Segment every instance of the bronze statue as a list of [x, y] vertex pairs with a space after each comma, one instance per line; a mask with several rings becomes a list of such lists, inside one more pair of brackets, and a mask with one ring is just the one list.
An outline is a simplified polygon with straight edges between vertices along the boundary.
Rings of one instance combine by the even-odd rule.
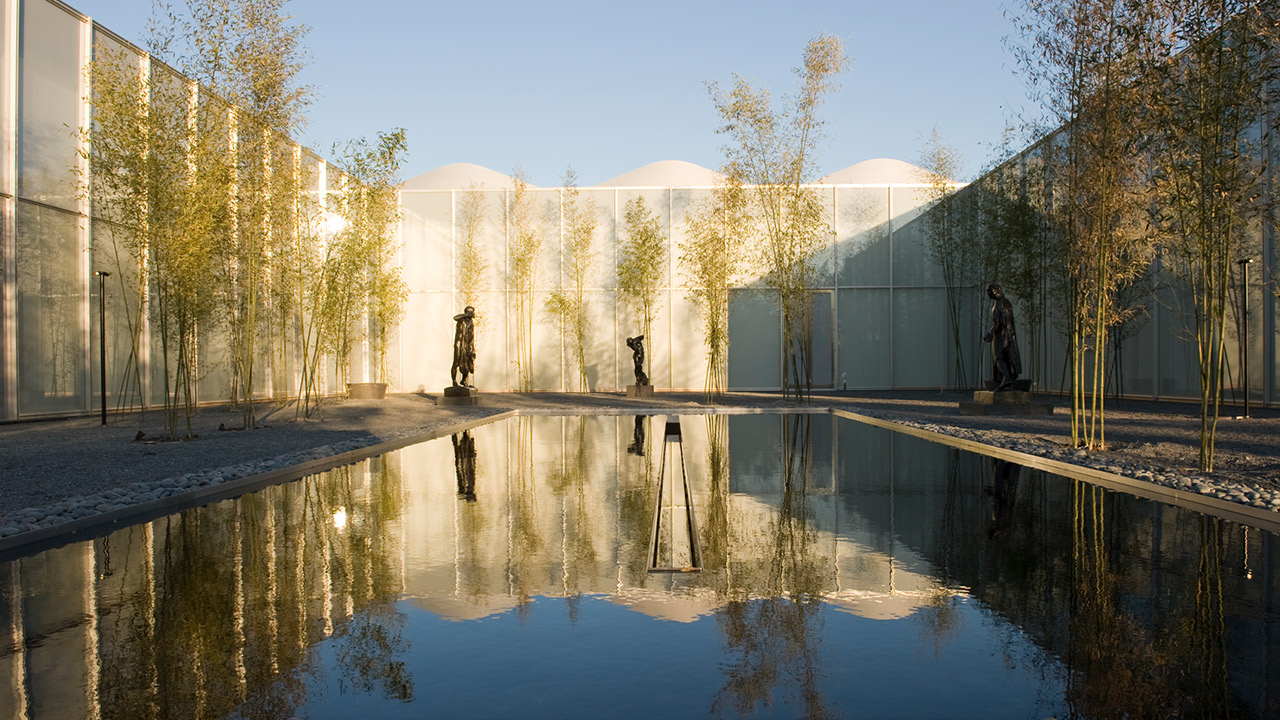
[[1020, 354], [1018, 350], [1012, 305], [1005, 297], [1001, 285], [992, 282], [986, 289], [987, 296], [994, 301], [991, 313], [991, 326], [984, 336], [984, 341], [991, 343], [993, 362], [997, 382], [996, 391], [1010, 390], [1021, 372]]
[[475, 490], [476, 472], [476, 453], [475, 442], [468, 431], [452, 435], [455, 459], [455, 469], [458, 497], [468, 502], [476, 502], [477, 498]]
[[[474, 363], [476, 355], [474, 345], [474, 323], [475, 311], [473, 307], [467, 306], [464, 311], [453, 318], [456, 324], [453, 352], [453, 362], [451, 368], [451, 377], [454, 388], [459, 386], [474, 388], [474, 385], [468, 384], [468, 377], [474, 373]], [[461, 383], [457, 376], [461, 373]]]
[[647, 416], [640, 415], [636, 415], [634, 421], [633, 441], [627, 446], [626, 453], [640, 456], [645, 456], [646, 430]]
[[645, 386], [649, 385], [649, 379], [643, 369], [645, 354], [643, 343], [644, 336], [640, 335], [635, 337], [626, 339], [627, 346], [633, 351], [634, 369], [636, 384], [638, 386]]

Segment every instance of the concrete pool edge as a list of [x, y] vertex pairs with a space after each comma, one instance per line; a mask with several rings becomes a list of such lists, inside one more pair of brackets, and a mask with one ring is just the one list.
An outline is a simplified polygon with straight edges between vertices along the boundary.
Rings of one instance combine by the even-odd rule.
[[227, 499], [390, 452], [401, 448], [514, 417], [534, 416], [737, 415], [796, 415], [827, 414], [902, 433], [960, 449], [1075, 478], [1103, 487], [1280, 534], [1280, 512], [1178, 489], [1069, 462], [1028, 453], [891, 420], [827, 405], [780, 407], [654, 407], [601, 408], [520, 408], [507, 410], [418, 433], [410, 433], [354, 449], [221, 482], [153, 500], [0, 538], [0, 562], [70, 543], [102, 536], [120, 528]]
[[1280, 534], [1280, 513], [1266, 509], [1178, 489], [1085, 466], [980, 442], [914, 426], [909, 424], [866, 415], [833, 407], [830, 412], [836, 416], [899, 432], [971, 452], [981, 454], [1071, 478], [1077, 478], [1104, 488], [1179, 507], [1269, 532]]
[[331, 455], [230, 480], [82, 518], [62, 522], [0, 539], [0, 563], [9, 560], [74, 542], [103, 536], [117, 529], [242, 495], [273, 485], [286, 483], [310, 475], [364, 460], [411, 445], [431, 440], [518, 415], [518, 410], [509, 410], [491, 415], [471, 419], [421, 433], [412, 433]]

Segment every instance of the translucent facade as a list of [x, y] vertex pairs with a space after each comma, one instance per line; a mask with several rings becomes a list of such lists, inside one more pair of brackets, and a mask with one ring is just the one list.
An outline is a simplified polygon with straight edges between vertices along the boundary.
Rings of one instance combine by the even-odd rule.
[[[949, 386], [955, 351], [945, 313], [945, 291], [940, 273], [928, 255], [918, 220], [928, 189], [905, 163], [894, 163], [885, 178], [841, 183], [837, 172], [815, 188], [823, 199], [829, 224], [828, 243], [815, 260], [819, 279], [813, 293], [813, 381], [816, 388], [901, 388]], [[542, 246], [535, 276], [534, 389], [549, 391], [620, 391], [635, 381], [626, 338], [640, 333], [640, 318], [632, 317], [618, 291], [617, 269], [627, 203], [639, 198], [655, 214], [666, 243], [666, 264], [651, 336], [646, 341], [652, 383], [659, 389], [702, 390], [705, 386], [707, 359], [701, 319], [679, 261], [690, 209], [711, 194], [711, 187], [673, 184], [654, 186], [600, 186], [579, 189], [594, 205], [599, 220], [586, 294], [592, 334], [586, 352], [587, 389], [579, 387], [576, 361], [546, 307], [546, 298], [566, 285], [561, 209], [563, 189], [531, 189]], [[399, 386], [410, 391], [436, 391], [450, 383], [452, 316], [464, 307], [460, 266], [464, 230], [459, 220], [467, 193], [483, 196], [480, 240], [484, 265], [478, 311], [476, 384], [484, 391], [516, 390], [513, 287], [509, 269], [512, 239], [509, 215], [514, 191], [510, 188], [471, 189], [465, 176], [451, 175], [458, 187], [430, 188], [430, 178], [448, 174], [449, 165], [406, 183], [401, 191], [403, 256], [410, 293], [409, 310], [401, 333]], [[746, 277], [730, 298], [729, 386], [743, 391], [781, 388], [783, 342], [776, 299], [757, 277]], [[655, 163], [647, 177], [661, 176], [665, 163]], [[686, 163], [671, 174], [689, 171]], [[484, 171], [491, 183], [498, 174]]]
[[[1109, 332], [1107, 394], [1146, 399], [1199, 399], [1200, 387], [1193, 300], [1187, 285], [1162, 265], [1158, 251], [1144, 278], [1117, 301], [1130, 309], [1129, 319]], [[1222, 415], [1241, 413], [1247, 388], [1251, 403], [1273, 405], [1280, 400], [1280, 359], [1276, 358], [1278, 294], [1276, 282], [1276, 216], [1274, 208], [1256, 218], [1232, 263], [1226, 293], [1228, 312], [1224, 336]], [[1031, 300], [1010, 295], [1017, 313], [1021, 304], [1024, 317], [1040, 314], [1041, 322], [1018, 322], [1025, 376], [1033, 377], [1041, 390], [1069, 393], [1069, 353], [1066, 311], [1051, 289], [1043, 294], [1040, 308], [1028, 307]], [[1029, 148], [959, 192], [958, 197], [968, 199], [984, 191], [982, 185], [1024, 189], [1032, 205], [1052, 199], [1055, 189], [1051, 172], [1045, 172], [1045, 156], [1061, 138], [1055, 134]], [[1269, 163], [1268, 175], [1274, 179], [1276, 171], [1276, 138], [1265, 136], [1262, 162]], [[980, 347], [975, 357], [988, 377], [991, 373], [989, 356]], [[978, 301], [977, 320], [985, 321], [985, 301]], [[1048, 275], [1041, 282], [1049, 289], [1058, 279]], [[1261, 207], [1271, 207], [1275, 197], [1258, 200]], [[982, 286], [973, 286], [970, 296], [981, 297]], [[1275, 195], [1275, 183], [1270, 181], [1265, 192]], [[980, 322], [967, 332], [981, 334]]]
[[[161, 403], [165, 390], [165, 366], [159, 334], [151, 327], [139, 263], [126, 252], [130, 229], [109, 222], [89, 201], [84, 139], [74, 129], [92, 126], [86, 65], [97, 53], [120, 52], [154, 78], [185, 81], [58, 0], [0, 0], [0, 359], [0, 419], [90, 413], [104, 398], [98, 372], [99, 351], [107, 354], [106, 398], [109, 408]], [[969, 386], [990, 373], [990, 359], [982, 341], [988, 306], [978, 282], [960, 293], [953, 321], [941, 272], [927, 248], [927, 189], [904, 163], [876, 160], [835, 173], [817, 184], [830, 226], [830, 243], [816, 258], [820, 278], [812, 296], [814, 350], [812, 376], [815, 388], [883, 389]], [[666, 239], [667, 265], [647, 347], [651, 380], [659, 389], [703, 389], [708, 366], [701, 321], [678, 262], [689, 210], [711, 193], [714, 173], [686, 164], [666, 176], [643, 169], [580, 192], [597, 213], [596, 252], [584, 288], [589, 331], [582, 374], [547, 302], [567, 284], [561, 188], [531, 188], [530, 219], [542, 246], [533, 274], [530, 377], [533, 389], [549, 391], [620, 391], [634, 380], [626, 339], [642, 330], [618, 292], [617, 271], [626, 204], [643, 196]], [[484, 267], [473, 299], [478, 311], [475, 383], [484, 391], [515, 390], [519, 337], [512, 269], [511, 179], [493, 171], [468, 165], [470, 174], [430, 172], [401, 186], [400, 263], [409, 292], [404, 319], [389, 342], [389, 382], [393, 391], [437, 392], [449, 384], [454, 315], [466, 304], [463, 296], [464, 200], [476, 196], [475, 251]], [[1158, 281], [1123, 340], [1111, 389], [1133, 397], [1184, 398], [1197, 394], [1197, 363], [1184, 309], [1188, 300], [1170, 283]], [[1248, 382], [1254, 401], [1274, 404], [1279, 398], [1275, 214], [1260, 219], [1254, 231], [1259, 261], [1251, 266], [1248, 311], [1228, 331], [1228, 404], [1244, 390], [1239, 341], [1248, 327]], [[759, 278], [745, 277], [731, 293], [728, 383], [733, 390], [776, 389], [782, 385], [783, 345], [778, 304]], [[1039, 309], [1043, 322], [1024, 322], [1032, 309], [1014, 295], [1027, 374], [1041, 391], [1064, 389], [1066, 344], [1051, 302]], [[296, 396], [302, 364], [300, 330], [264, 332], [253, 388], [259, 398]], [[228, 400], [235, 379], [224, 328], [199, 328], [197, 394], [202, 403]], [[283, 142], [271, 163], [295, 176], [319, 208], [343, 188], [343, 177], [333, 166], [292, 142]], [[373, 381], [376, 357], [361, 340], [342, 369], [331, 354], [320, 361], [321, 392], [338, 394], [340, 380]], [[1032, 148], [977, 182], [1038, 183], [1039, 148]], [[1275, 137], [1264, 157], [1275, 175]], [[110, 272], [102, 299], [96, 271]], [[99, 331], [99, 307], [105, 316], [105, 334]]]
[[[98, 408], [103, 392], [99, 378], [100, 319], [105, 326], [106, 400], [110, 408], [161, 404], [165, 391], [165, 366], [159, 334], [151, 325], [138, 262], [128, 251], [129, 229], [109, 221], [89, 199], [85, 140], [77, 130], [94, 124], [87, 67], [94, 57], [117, 57], [159, 82], [184, 84], [187, 80], [57, 0], [0, 0], [0, 277], [3, 281], [0, 307], [0, 419], [86, 413]], [[297, 395], [300, 349], [297, 333], [265, 337], [254, 388], [259, 397]], [[196, 394], [201, 401], [225, 401], [231, 397], [232, 375], [225, 334], [220, 328], [200, 328]], [[341, 175], [324, 161], [291, 141], [284, 141], [272, 161], [278, 172], [295, 172], [305, 194], [323, 205]], [[321, 391], [338, 392], [333, 356], [322, 358]], [[367, 380], [362, 365], [348, 375], [354, 381]], [[97, 271], [111, 274], [100, 287]], [[365, 355], [360, 348], [355, 355], [363, 363]]]

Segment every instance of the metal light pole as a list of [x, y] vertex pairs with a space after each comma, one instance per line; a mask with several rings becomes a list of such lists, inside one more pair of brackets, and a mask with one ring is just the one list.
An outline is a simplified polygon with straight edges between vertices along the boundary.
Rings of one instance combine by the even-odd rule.
[[1243, 320], [1243, 326], [1241, 336], [1241, 364], [1244, 399], [1244, 408], [1243, 417], [1247, 419], [1250, 415], [1250, 382], [1248, 365], [1249, 351], [1249, 289], [1248, 266], [1254, 262], [1253, 258], [1237, 260], [1242, 279], [1241, 313]]
[[107, 403], [105, 333], [105, 279], [111, 275], [107, 271], [95, 271], [95, 275], [99, 277], [100, 323], [99, 343], [100, 347], [100, 377], [101, 399], [101, 421], [103, 426], [107, 425]]

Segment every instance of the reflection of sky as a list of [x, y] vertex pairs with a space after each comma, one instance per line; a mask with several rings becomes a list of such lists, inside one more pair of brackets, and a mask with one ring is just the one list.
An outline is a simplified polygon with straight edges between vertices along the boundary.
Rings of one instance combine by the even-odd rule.
[[[829, 710], [867, 716], [1058, 715], [1065, 698], [1084, 716], [1136, 697], [1167, 709], [1224, 707], [1224, 692], [1262, 709], [1259, 693], [1274, 622], [1254, 594], [1264, 585], [1227, 569], [1252, 537], [1252, 558], [1275, 552], [1272, 535], [1240, 533], [1186, 512], [1044, 475], [997, 475], [991, 459], [824, 415], [798, 426], [771, 415], [722, 419], [730, 456], [712, 473], [707, 420], [682, 417], [684, 452], [704, 556], [701, 573], [647, 573], [662, 417], [652, 417], [645, 456], [632, 455], [633, 417], [538, 417], [474, 429], [475, 500], [459, 492], [454, 445], [447, 437], [326, 473], [0, 565], [0, 680], [0, 714], [84, 716], [147, 702], [146, 687], [161, 687], [168, 714], [220, 717], [246, 698], [245, 714], [305, 697], [307, 717], [416, 716], [426, 707], [446, 714], [549, 716], [571, 707], [579, 715], [706, 715], [709, 707], [747, 712], [772, 697], [762, 716], [795, 717], [816, 700]], [[1067, 696], [1059, 658], [1071, 659], [1078, 694]], [[1231, 684], [1184, 688], [1187, 677], [1228, 678]], [[1148, 669], [1174, 668], [1177, 690]], [[1222, 625], [1192, 622], [1195, 613], [1226, 619]], [[1115, 533], [1108, 547], [1080, 542]], [[1199, 592], [1206, 582], [1222, 583], [1221, 593]], [[1189, 636], [1169, 645], [1167, 627]], [[1007, 499], [1013, 513], [999, 512], [996, 496]], [[1135, 605], [1154, 610], [1135, 616], [1122, 609]]]
[[[331, 640], [318, 647], [319, 668], [298, 715], [313, 718], [420, 718], [424, 704], [440, 717], [705, 717], [725, 684], [724, 670], [742, 659], [725, 649], [719, 622], [712, 616], [690, 623], [658, 622], [595, 597], [585, 600], [575, 623], [570, 620], [565, 598], [539, 598], [523, 621], [514, 611], [467, 623], [451, 623], [402, 601], [399, 608], [408, 618], [403, 634], [413, 640], [402, 658], [414, 679], [415, 704], [364, 694], [342, 694], [335, 687], [341, 675]], [[934, 654], [932, 641], [923, 639], [918, 621], [878, 622], [824, 609], [815, 621], [822, 638], [814, 641], [819, 687], [829, 708], [847, 717], [955, 717], [959, 708], [972, 708], [983, 717], [1048, 717], [1058, 708], [1042, 698], [1060, 697], [1062, 677], [1051, 663], [1047, 668], [1049, 690], [1040, 686], [1043, 656], [1014, 629], [994, 623], [970, 601], [957, 604], [960, 619], [952, 638]], [[760, 709], [756, 717], [795, 717], [802, 706], [795, 677], [783, 677], [774, 691], [774, 707]]]
[[[781, 420], [776, 416], [731, 418], [731, 446], [738, 449], [729, 467], [726, 534], [729, 568], [707, 567], [703, 574], [677, 578], [628, 572], [647, 551], [651, 529], [651, 501], [646, 501], [641, 519], [628, 528], [619, 514], [619, 497], [656, 488], [665, 416], [651, 417], [649, 453], [641, 458], [615, 447], [632, 442], [632, 417], [577, 418], [537, 417], [495, 424], [472, 431], [477, 447], [476, 503], [459, 503], [455, 477], [439, 469], [454, 467], [453, 446], [445, 438], [398, 451], [408, 497], [404, 588], [419, 606], [449, 617], [474, 618], [509, 609], [518, 595], [566, 595], [572, 591], [605, 595], [637, 611], [667, 618], [694, 618], [724, 605], [724, 582], [754, 597], [771, 592], [750, 584], [767, 578], [776, 549], [773, 535], [781, 500]], [[842, 502], [833, 475], [833, 422], [829, 416], [812, 416], [807, 435], [806, 475], [795, 482], [811, 488], [805, 498], [807, 551], [823, 569], [821, 591], [847, 612], [872, 617], [904, 617], [924, 603], [938, 583], [928, 562], [884, 531], [890, 504], [879, 502], [894, 490], [877, 475], [857, 503]], [[702, 416], [682, 419], [684, 455], [703, 545], [708, 544], [711, 528], [707, 428]], [[533, 529], [534, 541], [517, 539], [515, 525]], [[878, 438], [890, 433], [851, 423]], [[912, 516], [900, 520], [918, 526], [925, 518]], [[668, 580], [683, 593], [666, 593]], [[575, 449], [581, 441], [590, 451], [579, 455]], [[522, 480], [521, 465], [532, 469]]]

